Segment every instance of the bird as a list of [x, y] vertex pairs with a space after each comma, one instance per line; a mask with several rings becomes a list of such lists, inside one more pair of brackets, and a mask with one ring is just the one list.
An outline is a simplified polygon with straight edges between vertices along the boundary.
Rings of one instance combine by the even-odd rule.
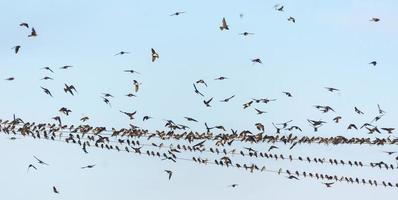
[[143, 117], [143, 121], [144, 121], [148, 120], [152, 118], [151, 116], [145, 116]]
[[196, 94], [200, 94], [198, 95], [204, 96], [197, 88], [195, 84], [193, 84], [194, 87], [194, 91]]
[[87, 165], [80, 168], [83, 169], [92, 168], [96, 166], [95, 164], [91, 165]]
[[367, 63], [372, 65], [375, 66], [377, 65], [377, 61], [373, 61], [369, 63]]
[[389, 154], [387, 155], [391, 155], [397, 153], [396, 151], [384, 151], [382, 152]]
[[291, 175], [286, 178], [290, 179], [294, 179], [299, 180], [299, 178], [293, 175]]
[[337, 117], [333, 118], [333, 120], [335, 123], [339, 123], [339, 121], [343, 118], [340, 116], [335, 116]]
[[17, 45], [12, 48], [12, 50], [13, 48], [16, 55], [19, 51], [21, 47], [20, 45]]
[[238, 184], [232, 184], [227, 186], [230, 187], [234, 188], [238, 186]]
[[186, 13], [183, 11], [180, 11], [170, 14], [170, 16], [176, 16]]
[[131, 113], [123, 111], [119, 111], [122, 113], [126, 115], [131, 119], [129, 120], [133, 120], [134, 119], [134, 115], [138, 112], [137, 111], [131, 112]]
[[283, 11], [284, 7], [285, 6], [277, 4], [274, 6], [275, 10], [283, 12], [284, 10]]
[[260, 115], [268, 112], [260, 110], [256, 108], [255, 109], [255, 110], [259, 116]]
[[87, 116], [85, 116], [81, 118], [80, 121], [85, 122], [89, 120], [89, 117]]
[[185, 119], [189, 121], [198, 122], [196, 119], [189, 117], [184, 117]]
[[201, 79], [195, 82], [198, 84], [203, 84], [207, 87], [208, 87], [206, 82], [203, 80]]
[[292, 21], [294, 24], [296, 21], [296, 19], [295, 18], [290, 16], [291, 17], [287, 18], [288, 21]]
[[41, 79], [42, 80], [53, 80], [53, 78], [46, 76]]
[[380, 128], [383, 130], [388, 132], [386, 133], [392, 134], [392, 132], [396, 129], [394, 128]]
[[152, 62], [153, 62], [157, 59], [159, 59], [159, 54], [152, 48], [151, 47], [152, 58]]
[[379, 104], [377, 104], [378, 108], [379, 115], [380, 114], [382, 115], [386, 113], [384, 110], [382, 110]]
[[30, 37], [36, 37], [37, 35], [37, 33], [33, 27], [32, 26], [31, 34], [27, 36]]
[[254, 33], [248, 32], [244, 31], [246, 32], [239, 33], [239, 35], [247, 36], [250, 35], [254, 35]]
[[292, 94], [289, 92], [281, 92], [283, 93], [288, 97], [292, 97]]
[[16, 79], [13, 77], [8, 77], [10, 78], [6, 78], [5, 80], [10, 81], [12, 81]]
[[262, 64], [262, 62], [260, 58], [255, 58], [251, 60], [253, 64], [257, 63]]
[[225, 30], [229, 30], [229, 26], [227, 24], [225, 17], [223, 17], [221, 26], [219, 27], [221, 31]]
[[334, 183], [335, 182], [324, 182], [323, 184], [327, 187], [331, 187]]
[[55, 72], [49, 67], [44, 67], [41, 69], [44, 69], [49, 71], [53, 73]]
[[35, 156], [33, 154], [33, 156], [37, 161], [39, 164], [46, 165], [50, 165], [45, 162], [41, 160]]
[[137, 80], [133, 80], [134, 91], [137, 93], [139, 89], [139, 86], [142, 84], [137, 81]]
[[28, 23], [24, 22], [21, 22], [19, 25], [19, 26], [29, 28], [29, 27]]
[[109, 98], [107, 97], [112, 97], [113, 99], [114, 96], [108, 93], [102, 93], [103, 96]]
[[36, 170], [37, 170], [36, 166], [32, 165], [34, 164], [29, 164], [28, 168], [27, 169], [28, 172], [30, 168], [32, 168]]
[[136, 95], [131, 93], [129, 93], [124, 96], [131, 97], [136, 97]]
[[52, 97], [53, 97], [49, 89], [42, 87], [41, 87], [45, 93]]
[[203, 100], [203, 102], [206, 106], [207, 107], [211, 107], [210, 103], [213, 99], [213, 97], [211, 98], [210, 99], [206, 101], [207, 100]]
[[71, 110], [64, 107], [61, 107], [59, 110], [59, 112], [61, 112], [68, 116], [70, 112], [73, 112]]
[[124, 72], [130, 73], [134, 74], [132, 73], [140, 74], [140, 73], [134, 70], [124, 70]]
[[348, 124], [350, 125], [346, 128], [349, 130], [352, 129], [356, 129], [357, 131], [357, 126], [354, 124]]
[[330, 87], [326, 87], [324, 88], [330, 92], [341, 91], [339, 89]]
[[222, 76], [221, 76], [220, 77], [213, 79], [216, 80], [224, 80], [229, 78]]
[[228, 102], [233, 98], [236, 96], [234, 95], [231, 96], [225, 99], [219, 101], [222, 102]]
[[117, 53], [113, 56], [128, 54], [130, 54], [130, 52], [125, 51], [121, 51]]
[[370, 21], [375, 22], [379, 22], [380, 20], [380, 18], [374, 17], [369, 20]]
[[53, 192], [57, 194], [59, 194], [59, 193], [58, 189], [54, 186], [53, 187]]
[[109, 105], [110, 107], [111, 105], [109, 99], [104, 97], [101, 97], [105, 103]]
[[59, 69], [65, 69], [72, 68], [74, 66], [66, 65], [64, 66], [63, 66]]
[[68, 92], [72, 95], [74, 95], [73, 91], [77, 92], [76, 88], [72, 85], [68, 86], [70, 85], [64, 84], [65, 85], [64, 90], [65, 93], [69, 93]]
[[168, 175], [168, 180], [170, 180], [172, 176], [173, 172], [170, 170], [164, 170]]
[[268, 152], [272, 150], [273, 149], [279, 149], [277, 146], [271, 145], [268, 150]]
[[356, 107], [354, 107], [354, 111], [358, 114], [364, 114], [364, 112], [363, 112]]

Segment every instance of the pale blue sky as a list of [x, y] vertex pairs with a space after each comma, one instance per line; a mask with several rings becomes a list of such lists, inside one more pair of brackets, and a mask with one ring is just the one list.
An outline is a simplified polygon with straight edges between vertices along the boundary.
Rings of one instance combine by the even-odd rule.
[[[348, 132], [344, 129], [350, 123], [362, 124], [377, 116], [377, 103], [387, 111], [386, 115], [377, 125], [381, 127], [394, 127], [398, 122], [394, 116], [398, 113], [396, 85], [398, 41], [396, 37], [398, 33], [398, 1], [388, 1], [245, 1], [241, 0], [225, 1], [142, 1], [133, 0], [101, 1], [71, 1], [61, 0], [21, 1], [0, 1], [0, 23], [2, 27], [0, 57], [1, 119], [11, 118], [14, 113], [25, 120], [47, 122], [59, 114], [58, 109], [63, 106], [72, 109], [71, 116], [62, 118], [67, 123], [78, 123], [81, 117], [89, 115], [91, 124], [112, 127], [127, 127], [130, 120], [118, 111], [137, 111], [136, 124], [151, 130], [164, 129], [162, 119], [169, 119], [189, 125], [192, 130], [203, 131], [205, 121], [210, 125], [223, 125], [229, 129], [254, 130], [254, 123], [261, 122], [265, 124], [267, 132], [274, 133], [270, 122], [283, 122], [291, 119], [305, 130], [303, 135], [338, 135], [368, 137], [365, 131]], [[319, 182], [309, 179], [294, 181], [272, 174], [252, 174], [235, 169], [199, 166], [189, 162], [172, 163], [126, 154], [92, 149], [86, 156], [77, 146], [28, 139], [11, 141], [4, 136], [0, 138], [1, 159], [0, 176], [1, 199], [107, 199], [111, 198], [164, 199], [238, 199], [341, 198], [381, 199], [397, 196], [398, 190], [345, 184], [339, 184], [327, 189]], [[289, 154], [375, 161], [394, 161], [381, 150], [395, 150], [396, 147], [376, 147], [354, 146], [330, 147], [314, 145], [303, 145], [291, 152], [283, 145], [277, 152]], [[274, 169], [282, 167], [396, 181], [397, 172], [297, 163], [266, 161]], [[253, 98], [278, 98], [270, 104], [251, 106], [269, 112], [259, 117], [252, 108], [243, 111], [242, 104]], [[320, 119], [329, 121], [338, 114], [344, 117], [341, 124], [328, 123], [314, 134], [305, 119]], [[26, 166], [33, 161], [32, 153], [52, 164], [33, 173], [26, 174]], [[143, 84], [135, 99], [123, 96], [132, 91], [132, 82], [134, 78]], [[193, 92], [192, 83], [203, 78], [210, 87], [197, 86], [206, 97], [202, 98]], [[314, 104], [329, 105], [336, 109], [336, 114], [323, 114], [313, 108]], [[27, 22], [37, 30], [38, 38], [28, 38], [29, 30], [18, 26], [22, 22]], [[64, 83], [76, 85], [78, 92], [76, 96], [67, 95], [62, 90]], [[111, 99], [112, 108], [101, 101], [101, 92], [111, 93], [116, 98]], [[152, 64], [150, 48], [157, 49], [161, 59]], [[221, 32], [219, 27], [224, 16], [231, 30]], [[82, 172], [80, 166], [97, 162], [97, 167]], [[171, 182], [167, 180], [164, 169], [172, 169], [175, 173]], [[342, 91], [333, 95], [322, 87], [337, 87]], [[51, 98], [43, 93], [40, 86], [49, 88], [55, 97]], [[206, 108], [201, 101], [214, 97], [211, 108]], [[354, 105], [364, 110], [365, 116], [358, 116], [353, 110]], [[185, 122], [184, 115], [200, 120], [198, 124]], [[285, 12], [275, 11], [273, 7], [277, 3], [285, 5]], [[264, 65], [251, 65], [252, 58], [261, 58]], [[56, 184], [62, 192], [57, 197], [50, 190]], [[135, 69], [140, 75], [123, 73], [124, 69]], [[46, 66], [55, 70], [55, 75], [39, 69]], [[218, 102], [232, 95], [237, 96], [226, 104]], [[155, 118], [144, 123], [140, 120], [146, 114]], [[11, 48], [21, 44], [20, 51], [16, 56]], [[184, 15], [169, 17], [175, 11], [186, 11]], [[122, 56], [113, 55], [122, 50], [132, 52]], [[65, 65], [73, 65], [71, 69], [63, 71], [58, 68]], [[281, 91], [290, 91], [294, 98], [287, 98]], [[244, 31], [256, 33], [247, 37], [239, 36]], [[296, 24], [286, 21], [290, 15], [296, 18]], [[371, 17], [378, 17], [382, 20], [377, 23], [370, 22]], [[238, 182], [239, 187], [232, 189], [225, 186]], [[227, 76], [228, 80], [214, 81], [218, 76]], [[52, 76], [54, 81], [39, 80], [45, 76]], [[367, 63], [374, 60], [379, 63], [375, 68]], [[9, 82], [2, 80], [12, 76], [16, 80]]]

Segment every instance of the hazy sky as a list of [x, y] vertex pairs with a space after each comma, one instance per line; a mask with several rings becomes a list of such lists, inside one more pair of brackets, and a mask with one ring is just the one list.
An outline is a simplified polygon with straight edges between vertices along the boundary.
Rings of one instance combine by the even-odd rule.
[[[132, 0], [98, 1], [35, 0], [27, 1], [0, 1], [0, 22], [2, 29], [0, 40], [0, 59], [1, 119], [9, 119], [15, 114], [27, 121], [53, 122], [52, 117], [59, 115], [58, 109], [63, 106], [72, 109], [71, 116], [62, 118], [68, 124], [79, 123], [80, 118], [87, 115], [92, 125], [111, 127], [128, 127], [130, 120], [118, 111], [137, 111], [136, 125], [152, 130], [164, 129], [164, 118], [188, 125], [194, 131], [204, 131], [204, 121], [211, 125], [224, 125], [227, 129], [255, 130], [254, 124], [260, 122], [266, 125], [266, 133], [275, 133], [271, 123], [293, 120], [293, 124], [302, 127], [304, 132], [296, 134], [329, 136], [336, 135], [367, 137], [366, 131], [346, 131], [347, 124], [353, 123], [360, 125], [373, 119], [378, 114], [377, 103], [388, 113], [376, 124], [380, 127], [395, 127], [398, 123], [396, 116], [398, 112], [397, 76], [398, 28], [398, 2], [369, 0], [345, 1], [242, 1], [185, 1], [181, 0], [155, 1]], [[328, 189], [318, 181], [307, 179], [295, 181], [271, 173], [253, 174], [241, 170], [199, 165], [189, 162], [173, 163], [145, 157], [96, 149], [85, 155], [78, 146], [55, 142], [28, 139], [12, 141], [2, 134], [0, 141], [1, 160], [0, 171], [1, 198], [8, 199], [143, 199], [260, 199], [264, 198], [281, 199], [297, 198], [322, 199], [348, 198], [377, 199], [397, 196], [398, 189], [353, 185], [342, 183]], [[289, 146], [280, 145], [279, 153], [358, 160], [395, 162], [381, 151], [396, 150], [394, 146], [375, 147], [371, 146], [338, 146], [302, 145], [289, 152]], [[397, 172], [392, 171], [263, 160], [264, 164], [274, 169], [281, 167], [397, 182]], [[52, 164], [26, 174], [26, 167], [34, 161], [33, 154]], [[252, 98], [274, 98], [278, 100], [269, 104], [257, 104], [246, 110], [241, 106]], [[314, 133], [305, 119], [329, 121], [318, 133]], [[133, 91], [132, 80], [143, 82], [135, 99], [123, 96]], [[192, 83], [203, 78], [209, 87], [198, 86], [204, 98], [194, 93]], [[324, 114], [313, 108], [315, 104], [332, 106], [337, 112]], [[63, 93], [64, 83], [75, 85], [79, 93], [74, 96]], [[18, 25], [24, 21], [36, 29], [38, 37], [28, 38], [30, 30]], [[112, 94], [111, 107], [102, 102], [101, 96], [103, 92]], [[227, 20], [230, 30], [221, 32], [219, 28], [223, 16]], [[151, 62], [151, 48], [155, 48], [161, 57], [155, 63]], [[169, 182], [163, 169], [174, 170], [173, 179]], [[336, 125], [330, 120], [339, 115], [343, 116], [343, 122]], [[201, 123], [187, 123], [183, 116], [197, 118]], [[80, 166], [97, 163], [94, 169], [81, 171]], [[205, 107], [202, 101], [214, 97], [211, 108]], [[40, 86], [50, 89], [54, 98], [45, 95]], [[274, 4], [284, 5], [284, 13], [274, 10]], [[340, 88], [341, 92], [329, 93], [324, 87]], [[360, 116], [354, 112], [354, 105], [366, 113]], [[141, 74], [125, 74], [125, 69], [134, 69]], [[236, 94], [230, 102], [222, 103], [218, 101]], [[62, 194], [53, 194], [51, 188], [55, 184]], [[265, 115], [256, 115], [254, 108], [267, 111]], [[251, 64], [253, 58], [260, 58], [264, 64]], [[21, 44], [20, 52], [16, 55], [11, 48]], [[168, 16], [176, 11], [186, 11], [181, 16]], [[55, 70], [54, 74], [40, 68], [48, 66]], [[144, 115], [153, 116], [152, 120], [141, 122]], [[293, 98], [286, 97], [281, 91], [291, 91]], [[238, 34], [246, 31], [255, 33], [246, 37]], [[214, 81], [218, 76], [226, 76], [228, 80]], [[73, 65], [72, 69], [60, 70], [63, 65]], [[40, 80], [45, 76], [52, 76], [54, 81]], [[286, 20], [289, 16], [296, 18], [296, 24]], [[113, 56], [123, 50], [132, 54]], [[381, 18], [377, 23], [369, 21], [372, 17]], [[234, 183], [240, 184], [237, 188], [226, 187]], [[4, 81], [9, 77], [15, 77], [15, 81]], [[378, 61], [376, 66], [368, 65], [372, 61]], [[258, 148], [268, 149], [269, 144]]]

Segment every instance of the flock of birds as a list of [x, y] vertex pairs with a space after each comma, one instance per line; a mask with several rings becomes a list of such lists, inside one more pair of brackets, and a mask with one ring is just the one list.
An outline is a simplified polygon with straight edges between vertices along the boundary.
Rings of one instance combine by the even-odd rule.
[[[173, 120], [165, 119], [165, 127], [169, 130], [151, 132], [135, 125], [137, 111], [129, 112], [120, 109], [120, 113], [128, 117], [132, 122], [129, 128], [118, 129], [102, 127], [95, 127], [85, 124], [90, 118], [86, 115], [80, 119], [82, 125], [65, 125], [61, 118], [70, 116], [73, 111], [69, 108], [61, 107], [58, 111], [62, 114], [51, 118], [57, 123], [47, 123], [25, 122], [21, 119], [15, 117], [11, 120], [0, 120], [0, 132], [11, 136], [10, 140], [20, 139], [22, 137], [30, 137], [38, 139], [58, 140], [79, 145], [85, 153], [88, 153], [87, 147], [95, 147], [144, 155], [174, 162], [178, 160], [192, 161], [201, 164], [212, 164], [221, 166], [242, 168], [249, 171], [272, 172], [285, 175], [289, 179], [299, 180], [301, 176], [320, 179], [326, 187], [331, 187], [337, 182], [342, 182], [375, 185], [382, 185], [386, 187], [398, 187], [398, 183], [395, 184], [387, 181], [380, 181], [318, 173], [293, 171], [286, 169], [271, 170], [266, 166], [233, 162], [229, 155], [239, 155], [243, 157], [307, 162], [312, 163], [336, 165], [348, 165], [352, 167], [367, 167], [391, 170], [397, 170], [397, 165], [382, 161], [371, 162], [346, 160], [327, 158], [311, 158], [307, 156], [297, 156], [272, 153], [281, 146], [288, 145], [291, 151], [296, 145], [309, 144], [338, 145], [348, 144], [367, 145], [398, 145], [398, 139], [394, 139], [389, 136], [385, 138], [365, 138], [356, 137], [348, 138], [341, 136], [328, 137], [316, 136], [299, 136], [294, 134], [303, 131], [304, 127], [300, 127], [291, 120], [272, 123], [273, 128], [268, 129], [263, 123], [255, 123], [252, 130], [228, 130], [222, 125], [209, 126], [207, 122], [202, 122], [190, 116], [184, 116], [185, 123], [178, 123]], [[367, 123], [347, 123], [346, 130], [365, 130], [369, 134], [379, 133], [394, 134], [395, 127], [379, 127], [375, 124], [384, 117], [386, 112], [381, 106], [377, 105], [377, 114]], [[200, 79], [193, 83], [193, 93], [203, 98], [203, 106], [208, 107], [214, 106], [215, 97], [206, 97], [202, 91], [208, 87], [207, 81]], [[256, 104], [268, 104], [278, 100], [274, 98], [252, 98], [242, 104], [242, 109], [250, 109]], [[323, 126], [330, 122], [307, 118], [306, 122], [316, 133]], [[201, 157], [183, 158], [183, 152], [193, 152], [208, 153], [217, 158], [214, 159]], [[132, 80], [132, 91], [124, 96], [129, 97], [135, 97], [140, 90], [141, 82], [137, 80]], [[79, 93], [75, 85], [65, 83], [63, 89], [64, 93], [74, 96]], [[314, 108], [323, 113], [336, 113], [335, 109], [329, 105], [314, 105]], [[27, 170], [38, 170], [37, 164], [49, 166], [46, 162], [33, 155], [36, 163], [29, 163]], [[203, 123], [205, 132], [195, 132], [189, 129], [189, 123]], [[20, 26], [30, 30], [29, 38], [39, 37], [37, 31], [24, 21]], [[109, 93], [102, 93], [101, 98], [104, 103], [110, 106], [113, 95]], [[230, 30], [226, 17], [222, 19], [219, 28], [222, 32]], [[155, 62], [160, 58], [159, 53], [151, 47], [150, 56], [151, 61]], [[40, 86], [44, 94], [52, 98], [56, 98], [52, 91], [48, 87]], [[268, 150], [263, 152], [255, 149], [255, 145], [264, 143], [269, 144]], [[227, 103], [233, 100], [237, 95], [233, 94], [228, 97], [217, 100], [221, 103]], [[337, 124], [344, 120], [342, 116], [336, 114], [331, 123]], [[364, 115], [365, 111], [354, 105], [353, 112], [358, 115]], [[288, 91], [281, 91], [285, 98], [294, 98], [293, 92]], [[334, 93], [339, 92], [340, 88], [324, 87], [327, 92]], [[284, 12], [285, 6], [279, 4], [274, 7], [277, 12]], [[255, 113], [260, 116], [268, 112], [254, 107]], [[259, 58], [254, 58], [250, 60], [254, 64], [261, 64], [264, 62]], [[12, 48], [16, 55], [21, 51], [21, 45], [17, 45]], [[129, 55], [130, 51], [121, 51], [113, 55], [118, 56]], [[214, 81], [221, 81], [229, 79], [227, 76], [214, 77]], [[172, 178], [173, 170], [165, 169], [168, 180]], [[57, 73], [54, 68], [42, 67], [51, 74]], [[123, 73], [139, 74], [141, 73], [129, 68]], [[234, 143], [240, 143], [246, 146], [242, 148], [232, 148]], [[186, 13], [179, 10], [169, 16], [179, 16]], [[82, 166], [81, 169], [88, 169], [95, 168], [95, 164]], [[142, 122], [154, 118], [148, 115], [143, 115]], [[296, 18], [289, 16], [286, 20], [296, 24]], [[393, 156], [398, 153], [394, 151], [385, 151], [386, 155]], [[61, 70], [68, 70], [74, 66], [66, 65], [59, 68]], [[43, 81], [55, 80], [49, 75], [42, 78]], [[253, 35], [253, 32], [243, 32], [239, 35], [245, 36]], [[379, 18], [374, 17], [369, 20], [375, 23], [380, 22]], [[61, 193], [54, 185], [51, 190], [55, 193]], [[7, 77], [5, 81], [14, 81], [16, 77]], [[237, 182], [227, 186], [233, 188], [238, 187]], [[376, 66], [378, 61], [370, 61], [370, 65]], [[172, 141], [181, 141], [181, 144], [176, 144]], [[156, 140], [151, 143], [142, 143], [147, 141]], [[394, 159], [398, 161], [398, 155]], [[148, 148], [145, 152], [143, 148]]]

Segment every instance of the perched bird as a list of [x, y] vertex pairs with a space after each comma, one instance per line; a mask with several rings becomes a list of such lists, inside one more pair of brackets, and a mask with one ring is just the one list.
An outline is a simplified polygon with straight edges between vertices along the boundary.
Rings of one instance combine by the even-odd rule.
[[196, 94], [200, 94], [198, 95], [204, 96], [197, 88], [195, 84], [193, 84], [194, 87], [194, 91]]
[[374, 17], [369, 20], [370, 21], [375, 22], [379, 22], [380, 20], [380, 18]]
[[170, 170], [164, 170], [168, 175], [168, 179], [170, 180], [172, 176], [173, 172]]
[[32, 26], [31, 34], [27, 36], [30, 37], [36, 37], [37, 35], [37, 34], [34, 28]]
[[222, 100], [219, 101], [221, 102], [229, 102], [233, 97], [234, 99], [235, 95], [232, 95], [232, 96]]
[[64, 90], [65, 93], [69, 93], [68, 92], [72, 95], [74, 95], [73, 91], [77, 92], [76, 88], [72, 85], [68, 86], [70, 85], [64, 84], [65, 85]]
[[203, 102], [207, 107], [211, 107], [210, 103], [213, 99], [213, 97], [211, 98], [210, 99], [206, 101], [207, 100], [203, 100]]
[[169, 15], [171, 16], [176, 16], [186, 13], [183, 11], [180, 11], [176, 12], [172, 14]]
[[89, 165], [81, 167], [81, 169], [83, 169], [92, 168], [96, 166], [95, 164], [93, 165]]
[[42, 87], [41, 87], [45, 93], [52, 97], [53, 97], [50, 91], [49, 90], [49, 89]]
[[36, 159], [39, 164], [46, 165], [50, 165], [46, 163], [41, 160], [35, 156], [34, 155], [32, 156]]
[[287, 18], [287, 20], [292, 22], [295, 23], [296, 21], [296, 19], [295, 18], [290, 16], [291, 17]]
[[152, 62], [153, 62], [157, 59], [159, 59], [159, 54], [152, 48], [151, 47], [152, 58]]
[[225, 17], [223, 17], [221, 26], [219, 27], [221, 31], [225, 30], [229, 30], [229, 26], [227, 24]]
[[373, 61], [369, 63], [367, 63], [372, 65], [375, 66], [377, 65], [377, 61]]
[[130, 52], [122, 51], [119, 52], [114, 55], [114, 56], [128, 54], [130, 54]]
[[55, 72], [49, 67], [44, 67], [41, 69], [44, 69], [49, 71], [53, 73]]
[[59, 194], [59, 193], [58, 189], [54, 186], [53, 187], [53, 192], [57, 194]]
[[21, 47], [22, 46], [18, 45], [16, 46], [15, 46], [11, 49], [14, 49], [15, 54], [17, 54], [19, 51]]
[[29, 28], [29, 27], [28, 23], [23, 22], [19, 24], [19, 26]]

